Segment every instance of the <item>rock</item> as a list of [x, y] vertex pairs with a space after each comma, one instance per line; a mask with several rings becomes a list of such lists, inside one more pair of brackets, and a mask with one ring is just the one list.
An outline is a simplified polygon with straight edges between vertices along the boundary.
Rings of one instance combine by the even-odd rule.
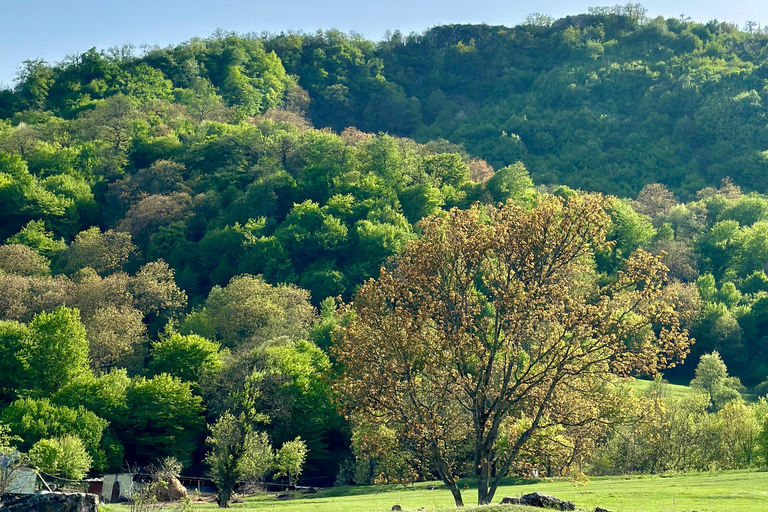
[[292, 499], [294, 498], [293, 494], [287, 493], [281, 493], [276, 495], [276, 498], [285, 500]]
[[402, 511], [402, 507], [399, 505], [394, 505], [391, 510], [394, 511]]
[[0, 509], [4, 512], [98, 512], [98, 508], [99, 500], [97, 495], [81, 493], [42, 492], [37, 494], [8, 497], [4, 497], [0, 499]]
[[316, 494], [318, 490], [313, 487], [310, 487], [302, 492], [302, 494]]
[[597, 506], [596, 508], [595, 506], [594, 512], [613, 512], [608, 509], [607, 509]]
[[160, 482], [158, 484], [155, 488], [155, 495], [158, 501], [163, 502], [175, 502], [187, 497], [187, 493], [186, 489], [177, 478], [171, 476], [168, 480]]
[[561, 500], [555, 497], [536, 492], [527, 494], [519, 498], [511, 497], [504, 497], [501, 504], [509, 504], [524, 505], [534, 507], [560, 510], [563, 511], [575, 511], [575, 505], [573, 502]]

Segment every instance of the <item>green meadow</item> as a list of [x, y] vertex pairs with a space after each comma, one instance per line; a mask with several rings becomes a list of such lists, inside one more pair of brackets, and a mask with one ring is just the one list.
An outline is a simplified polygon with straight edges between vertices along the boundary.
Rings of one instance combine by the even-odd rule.
[[[667, 396], [673, 398], [685, 398], [690, 396], [696, 392], [695, 390], [690, 387], [685, 385], [667, 384], [666, 386]], [[641, 395], [647, 394], [651, 390], [654, 383], [652, 380], [634, 379], [635, 380], [630, 380], [628, 384], [635, 390], [636, 394]]]
[[[672, 398], [685, 398], [690, 396], [697, 392], [695, 389], [685, 385], [671, 384], [667, 384], [666, 387], [667, 397]], [[629, 380], [629, 385], [634, 389], [636, 393], [641, 395], [646, 394], [652, 389], [653, 384], [652, 380], [639, 379]], [[751, 392], [742, 392], [742, 398], [748, 403], [755, 403], [758, 399], [758, 394]]]
[[[509, 480], [508, 484], [500, 488], [494, 501], [498, 504], [504, 496], [517, 496], [536, 491], [552, 495], [575, 502], [578, 508], [591, 511], [598, 506], [617, 512], [763, 512], [768, 510], [768, 471], [733, 471], [649, 476], [601, 477], [576, 483], [565, 480]], [[241, 504], [232, 504], [232, 510], [246, 512], [338, 512], [371, 512], [388, 511], [396, 503], [406, 510], [446, 511], [455, 509], [450, 493], [439, 483], [421, 483], [408, 490], [389, 486], [339, 487], [321, 490], [316, 494], [305, 495], [295, 492], [293, 500], [277, 499], [274, 493], [249, 497]], [[467, 507], [485, 512], [539, 510], [526, 507], [492, 505], [487, 507]], [[194, 503], [194, 510], [215, 510], [215, 503]], [[128, 512], [129, 506], [105, 506], [103, 512]], [[475, 497], [472, 487], [464, 491], [464, 500], [470, 505]]]

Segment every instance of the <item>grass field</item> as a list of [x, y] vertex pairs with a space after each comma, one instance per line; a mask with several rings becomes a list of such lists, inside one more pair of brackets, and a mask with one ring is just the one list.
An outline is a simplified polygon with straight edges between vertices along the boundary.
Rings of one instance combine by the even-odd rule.
[[[685, 385], [668, 384], [667, 390], [668, 392], [668, 396], [672, 398], [683, 398], [697, 392], [692, 388]], [[651, 388], [654, 381], [642, 379], [633, 379], [635, 380], [630, 380], [628, 384], [635, 390], [636, 394], [646, 394]], [[758, 395], [753, 393], [746, 393], [747, 392], [741, 394], [745, 402], [750, 403], [755, 403], [758, 399]]]
[[[629, 477], [600, 477], [578, 485], [565, 481], [511, 481], [499, 490], [494, 501], [498, 504], [503, 496], [517, 496], [534, 491], [538, 491], [574, 501], [579, 508], [591, 511], [598, 505], [616, 512], [768, 512], [768, 471], [741, 471]], [[323, 490], [311, 495], [296, 494], [293, 500], [277, 500], [273, 494], [247, 498], [245, 503], [232, 505], [232, 511], [251, 512], [359, 512], [388, 511], [397, 503], [405, 510], [447, 511], [454, 508], [450, 493], [440, 484], [422, 483], [409, 490], [378, 487], [339, 487]], [[477, 508], [485, 512], [542, 510], [508, 506], [500, 506]], [[128, 512], [128, 506], [107, 506], [104, 510], [108, 512]], [[215, 504], [195, 504], [195, 510], [208, 511], [217, 509]], [[474, 489], [464, 491], [465, 501], [470, 505], [476, 497]]]
[[[668, 384], [667, 387], [669, 397], [676, 398], [683, 398], [695, 393], [695, 390], [688, 386], [682, 385]], [[635, 379], [628, 382], [629, 386], [633, 388], [638, 395], [644, 395], [650, 390], [653, 384], [652, 380]]]

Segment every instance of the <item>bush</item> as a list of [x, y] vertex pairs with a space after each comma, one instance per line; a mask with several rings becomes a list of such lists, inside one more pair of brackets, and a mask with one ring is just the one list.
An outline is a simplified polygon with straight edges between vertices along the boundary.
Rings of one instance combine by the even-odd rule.
[[33, 464], [42, 472], [53, 476], [78, 480], [83, 479], [91, 468], [93, 460], [87, 452], [82, 440], [78, 437], [73, 435], [66, 435], [57, 438], [40, 440], [30, 449], [29, 456]]

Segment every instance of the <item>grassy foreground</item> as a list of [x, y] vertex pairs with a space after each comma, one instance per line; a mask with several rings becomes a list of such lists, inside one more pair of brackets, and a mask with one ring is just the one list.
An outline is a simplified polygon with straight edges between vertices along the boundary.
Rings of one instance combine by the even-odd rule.
[[[537, 491], [574, 501], [578, 507], [590, 511], [599, 506], [618, 512], [763, 512], [768, 510], [768, 471], [736, 471], [671, 475], [595, 478], [577, 485], [567, 481], [510, 481], [510, 485], [500, 488], [494, 501], [498, 504], [503, 496], [519, 496], [526, 493]], [[293, 500], [279, 500], [272, 494], [247, 498], [245, 503], [232, 505], [232, 510], [246, 512], [292, 512], [362, 512], [387, 511], [397, 503], [405, 510], [447, 511], [454, 509], [450, 493], [439, 484], [422, 483], [409, 490], [380, 487], [340, 487], [322, 490], [316, 494], [304, 495], [296, 493]], [[543, 510], [523, 507], [503, 506], [477, 508], [486, 512]], [[195, 510], [215, 510], [217, 505], [210, 503], [195, 503]], [[108, 512], [127, 512], [128, 506], [108, 506], [103, 509]], [[470, 505], [476, 497], [474, 489], [464, 491], [465, 501]]]

